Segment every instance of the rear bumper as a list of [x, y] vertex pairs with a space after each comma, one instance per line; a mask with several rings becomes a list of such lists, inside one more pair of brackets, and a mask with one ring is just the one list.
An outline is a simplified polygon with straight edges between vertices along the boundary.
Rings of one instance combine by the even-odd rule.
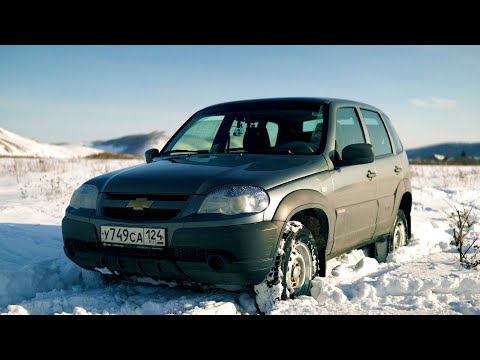
[[[188, 228], [182, 227], [168, 228], [168, 224], [158, 225], [158, 227], [165, 227], [169, 235], [165, 249], [140, 249], [132, 247], [118, 247], [104, 246], [99, 239], [98, 233], [100, 222], [93, 223], [87, 218], [83, 220], [69, 218], [67, 213], [62, 222], [65, 255], [81, 267], [90, 269], [107, 267], [110, 271], [126, 275], [146, 276], [158, 279], [194, 282], [207, 284], [252, 285], [260, 283], [272, 268], [278, 242], [283, 223], [270, 221], [247, 224], [227, 226]], [[128, 227], [133, 224], [123, 224]]]

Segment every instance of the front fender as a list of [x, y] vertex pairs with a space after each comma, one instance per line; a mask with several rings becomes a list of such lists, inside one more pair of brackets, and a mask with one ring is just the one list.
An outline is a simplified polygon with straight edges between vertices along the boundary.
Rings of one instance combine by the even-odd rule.
[[316, 204], [322, 207], [326, 213], [328, 206], [328, 201], [326, 197], [317, 191], [313, 190], [306, 189], [304, 190], [298, 190], [291, 193], [284, 197], [281, 201], [277, 208], [272, 220], [287, 221], [297, 212], [304, 209], [311, 208], [310, 204]]
[[[288, 221], [297, 213], [303, 210], [310, 209], [319, 209], [327, 216], [328, 224], [328, 236], [326, 250], [326, 254], [330, 253], [333, 242], [329, 240], [333, 239], [334, 219], [334, 215], [328, 210], [329, 208], [328, 200], [324, 195], [317, 191], [308, 189], [294, 191], [284, 197], [279, 204], [275, 212], [272, 220], [283, 222], [284, 224]], [[284, 229], [282, 229], [283, 234]]]

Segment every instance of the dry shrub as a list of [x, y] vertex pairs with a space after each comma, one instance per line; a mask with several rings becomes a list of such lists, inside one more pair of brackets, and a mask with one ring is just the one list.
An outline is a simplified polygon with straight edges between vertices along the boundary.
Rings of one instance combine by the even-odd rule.
[[[466, 250], [463, 250], [465, 245], [465, 241], [472, 231], [473, 227], [476, 223], [476, 218], [472, 211], [473, 208], [467, 209], [464, 208], [460, 210], [456, 207], [451, 205], [453, 210], [450, 214], [450, 220], [453, 231], [453, 241], [459, 254], [459, 260], [466, 268], [476, 268], [480, 263], [480, 259], [476, 259], [480, 251], [479, 246], [475, 244], [478, 239], [478, 235], [473, 235], [473, 240]], [[474, 251], [473, 255], [468, 256], [468, 252], [473, 247]]]

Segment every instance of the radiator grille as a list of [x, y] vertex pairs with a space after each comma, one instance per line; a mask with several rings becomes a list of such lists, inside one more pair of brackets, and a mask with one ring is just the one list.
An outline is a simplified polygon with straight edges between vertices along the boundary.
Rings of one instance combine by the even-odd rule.
[[160, 220], [169, 220], [175, 217], [180, 213], [180, 209], [152, 209], [148, 208], [140, 211], [134, 210], [132, 208], [108, 207], [103, 207], [104, 215], [105, 216], [116, 219], [125, 220], [151, 221]]

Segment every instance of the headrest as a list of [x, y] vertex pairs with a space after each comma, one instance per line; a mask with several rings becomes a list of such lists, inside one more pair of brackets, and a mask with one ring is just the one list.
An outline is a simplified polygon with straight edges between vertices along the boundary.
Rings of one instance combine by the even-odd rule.
[[318, 123], [315, 128], [312, 134], [310, 142], [313, 143], [318, 144], [321, 142], [323, 127], [323, 123]]
[[270, 147], [270, 141], [267, 129], [263, 125], [255, 128], [251, 127], [248, 127], [245, 133], [243, 141], [243, 146], [246, 151], [253, 151], [261, 149], [265, 149]]

